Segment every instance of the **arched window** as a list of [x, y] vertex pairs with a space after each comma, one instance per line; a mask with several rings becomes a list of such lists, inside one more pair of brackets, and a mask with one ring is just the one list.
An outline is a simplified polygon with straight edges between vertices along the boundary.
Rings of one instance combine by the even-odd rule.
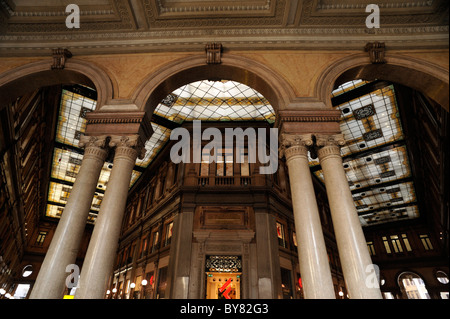
[[448, 284], [449, 282], [449, 280], [447, 274], [442, 271], [437, 271], [436, 273], [436, 277], [439, 282], [443, 284]]
[[424, 282], [420, 276], [414, 273], [410, 272], [403, 272], [398, 278], [398, 283], [401, 289], [408, 299], [431, 299], [429, 295]]
[[33, 267], [32, 265], [28, 265], [24, 267], [22, 271], [22, 277], [27, 278], [25, 277], [29, 277], [32, 273], [33, 271]]

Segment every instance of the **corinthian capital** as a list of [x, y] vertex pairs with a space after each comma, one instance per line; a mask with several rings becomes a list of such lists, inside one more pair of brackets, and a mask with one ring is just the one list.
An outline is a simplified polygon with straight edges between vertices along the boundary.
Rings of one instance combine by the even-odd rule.
[[345, 145], [345, 140], [342, 134], [335, 134], [331, 135], [323, 134], [317, 134], [316, 137], [316, 143], [318, 147], [317, 153], [320, 161], [322, 162], [331, 157], [336, 157], [341, 158], [340, 149], [341, 146]]
[[109, 138], [107, 135], [95, 136], [89, 136], [83, 135], [80, 137], [79, 146], [81, 148], [96, 147], [100, 148], [104, 148], [107, 146]]
[[108, 146], [109, 136], [104, 135], [100, 136], [87, 136], [83, 135], [80, 137], [79, 146], [80, 148], [84, 148], [84, 159], [90, 158], [95, 159], [103, 163], [107, 156], [109, 151]]
[[312, 134], [290, 134], [282, 133], [280, 137], [280, 141], [279, 156], [280, 158], [284, 156], [288, 159], [294, 155], [301, 155], [306, 156], [309, 148], [313, 145], [313, 139]]
[[340, 146], [338, 147], [345, 145], [345, 140], [343, 136], [343, 134], [317, 134], [315, 135], [316, 139], [316, 143], [318, 147], [331, 146]]
[[109, 146], [115, 148], [116, 148], [116, 152], [117, 152], [119, 148], [129, 149], [134, 151], [137, 152], [137, 157], [141, 159], [144, 158], [146, 149], [145, 150], [144, 144], [141, 139], [139, 135], [130, 135], [128, 136], [111, 136], [111, 141], [110, 139]]

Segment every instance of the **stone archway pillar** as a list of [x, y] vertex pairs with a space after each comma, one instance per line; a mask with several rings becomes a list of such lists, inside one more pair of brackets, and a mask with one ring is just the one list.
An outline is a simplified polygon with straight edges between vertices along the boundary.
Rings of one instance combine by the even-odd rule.
[[109, 137], [105, 136], [82, 136], [80, 142], [80, 146], [85, 148], [83, 159], [80, 169], [66, 205], [42, 265], [30, 296], [30, 299], [57, 299], [62, 298], [64, 292], [66, 276], [70, 275], [66, 272], [66, 267], [75, 263], [80, 243], [83, 235], [92, 201], [97, 184], [99, 176], [108, 152], [106, 147], [108, 142]]
[[378, 281], [374, 272], [374, 267], [367, 246], [362, 228], [354, 203], [343, 166], [340, 152], [340, 148], [345, 142], [342, 134], [316, 134], [317, 145], [319, 148], [318, 155], [323, 172], [325, 184], [329, 202], [340, 259], [346, 284], [350, 298], [357, 299], [382, 299], [381, 293], [379, 288]]
[[109, 179], [108, 184], [100, 209], [86, 255], [82, 270], [80, 277], [80, 283], [75, 295], [75, 299], [100, 299], [104, 297], [116, 254], [121, 227], [131, 178], [134, 165], [137, 158], [143, 148], [143, 144], [137, 134], [133, 136], [112, 136], [110, 146], [115, 148], [114, 165]]
[[301, 277], [303, 282], [305, 299], [335, 299], [335, 294], [320, 218], [310, 171], [308, 163], [308, 147], [313, 145], [312, 134], [296, 135], [289, 135], [283, 134], [281, 137], [282, 149], [287, 163], [291, 188], [291, 193], [295, 226], [298, 245], [298, 254]]
[[87, 125], [85, 134], [96, 136], [109, 136], [110, 140], [108, 145], [114, 152], [113, 166], [106, 191], [99, 212], [81, 271], [80, 281], [75, 295], [77, 299], [89, 298], [96, 299], [104, 297], [107, 283], [111, 273], [120, 233], [132, 172], [137, 158], [142, 158], [145, 150], [144, 144], [153, 132], [150, 120], [145, 112], [129, 112], [130, 105], [124, 105], [120, 112], [120, 103], [114, 105], [115, 112], [91, 112], [86, 115]]

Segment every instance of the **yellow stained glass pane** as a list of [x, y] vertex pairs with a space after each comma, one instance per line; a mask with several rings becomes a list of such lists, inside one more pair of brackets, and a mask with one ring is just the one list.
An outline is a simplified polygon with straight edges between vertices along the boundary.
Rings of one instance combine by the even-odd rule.
[[51, 173], [51, 177], [54, 178], [70, 182], [74, 182], [79, 171], [83, 156], [83, 155], [66, 149], [56, 148], [54, 150], [53, 156]]
[[[418, 218], [419, 214], [414, 186], [411, 180], [412, 175], [402, 129], [401, 122], [393, 85], [392, 84], [336, 106], [342, 112], [340, 127], [347, 144], [341, 148], [341, 154], [344, 158], [343, 165], [361, 223], [364, 226], [402, 219]], [[370, 83], [366, 81], [356, 80], [341, 85], [330, 95], [333, 97]], [[319, 166], [319, 161], [310, 157], [309, 164], [313, 169], [314, 174], [323, 182], [323, 173]]]
[[58, 218], [60, 218], [62, 214], [64, 207], [59, 206], [55, 205], [47, 204], [46, 214], [45, 215], [49, 217]]
[[171, 130], [162, 126], [152, 122], [151, 124], [154, 132], [150, 138], [145, 144], [146, 153], [143, 159], [137, 159], [136, 165], [142, 167], [147, 167], [170, 138]]
[[72, 186], [65, 185], [60, 183], [50, 182], [49, 186], [48, 199], [50, 201], [55, 203], [66, 204], [69, 196], [72, 189]]
[[73, 92], [63, 89], [62, 94], [58, 122], [56, 133], [56, 141], [62, 143], [73, 146], [78, 147], [80, 135], [85, 132], [86, 126], [85, 114], [95, 109], [96, 101]]

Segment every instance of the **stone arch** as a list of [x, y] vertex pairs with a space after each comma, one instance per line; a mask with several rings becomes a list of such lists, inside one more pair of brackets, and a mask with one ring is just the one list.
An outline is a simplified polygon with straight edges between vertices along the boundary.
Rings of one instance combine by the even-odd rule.
[[282, 77], [267, 67], [253, 60], [235, 55], [227, 55], [222, 57], [222, 62], [219, 64], [206, 64], [205, 56], [196, 56], [185, 58], [172, 62], [146, 78], [143, 82], [136, 90], [133, 96], [133, 100], [140, 110], [145, 110], [151, 115], [159, 102], [169, 94], [178, 88], [186, 84], [201, 80], [214, 80], [225, 79], [240, 82], [249, 86], [261, 93], [272, 105], [276, 112], [285, 109], [288, 105], [295, 97], [294, 91], [288, 82]]
[[64, 69], [51, 69], [52, 59], [29, 63], [0, 74], [0, 100], [4, 103], [8, 103], [28, 92], [35, 90], [41, 87], [60, 84], [83, 84], [95, 88], [97, 92], [97, 108], [99, 108], [113, 98], [113, 84], [107, 73], [92, 63], [81, 60], [71, 59], [66, 62]]
[[367, 54], [354, 54], [337, 61], [328, 67], [320, 76], [316, 84], [315, 90], [316, 96], [329, 106], [331, 106], [330, 93], [339, 85], [351, 80], [358, 79], [372, 80], [377, 79], [385, 80], [401, 84], [409, 87], [421, 92], [439, 104], [448, 111], [449, 107], [449, 71], [442, 67], [428, 61], [398, 54], [386, 55], [386, 59], [387, 63], [381, 64], [371, 64]]

